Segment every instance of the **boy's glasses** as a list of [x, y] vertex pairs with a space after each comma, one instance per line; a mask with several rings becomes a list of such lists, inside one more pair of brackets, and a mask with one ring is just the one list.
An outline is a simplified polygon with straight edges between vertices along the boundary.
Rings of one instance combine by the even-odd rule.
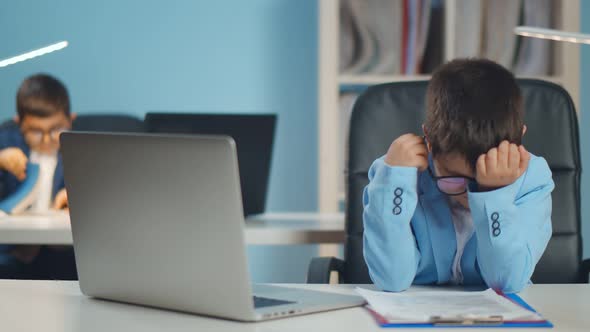
[[47, 134], [52, 141], [57, 142], [61, 134], [70, 128], [63, 128], [55, 128], [48, 131], [41, 130], [37, 129], [28, 129], [23, 131], [23, 134], [33, 143], [40, 143]]
[[452, 196], [460, 195], [466, 192], [470, 185], [476, 184], [476, 180], [470, 177], [456, 176], [435, 176], [429, 165], [428, 170], [433, 179], [435, 179], [436, 184], [439, 191], [447, 195]]

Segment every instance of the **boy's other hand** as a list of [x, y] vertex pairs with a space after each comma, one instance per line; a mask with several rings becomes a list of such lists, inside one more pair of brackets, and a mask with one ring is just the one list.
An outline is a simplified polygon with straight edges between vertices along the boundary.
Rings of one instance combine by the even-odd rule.
[[66, 189], [64, 188], [59, 191], [56, 195], [54, 202], [53, 208], [57, 210], [67, 210], [68, 208], [68, 201]]
[[385, 161], [389, 166], [396, 166], [415, 167], [422, 171], [428, 167], [428, 150], [423, 138], [414, 134], [405, 134], [393, 141], [388, 150]]
[[26, 170], [28, 159], [21, 149], [12, 147], [0, 150], [0, 168], [7, 171], [12, 174], [20, 181], [24, 180], [26, 177]]
[[497, 189], [512, 184], [526, 171], [530, 159], [530, 155], [523, 145], [518, 146], [507, 141], [502, 141], [498, 147], [490, 149], [486, 154], [483, 154], [478, 158], [476, 166], [476, 179], [480, 190], [487, 191]]

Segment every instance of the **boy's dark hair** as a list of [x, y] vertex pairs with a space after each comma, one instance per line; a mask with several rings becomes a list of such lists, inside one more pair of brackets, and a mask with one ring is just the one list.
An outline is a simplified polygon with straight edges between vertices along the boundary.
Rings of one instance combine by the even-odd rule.
[[478, 157], [504, 140], [521, 145], [524, 112], [521, 92], [512, 73], [500, 65], [489, 60], [483, 59], [457, 59], [440, 66], [433, 74], [428, 86], [426, 99], [427, 109], [425, 130], [432, 149], [432, 156], [456, 153], [465, 157], [474, 170]]
[[63, 113], [70, 118], [70, 103], [68, 93], [66, 87], [57, 79], [47, 74], [36, 74], [25, 79], [19, 88], [16, 99], [17, 109], [17, 114], [21, 120], [28, 115], [40, 117], [48, 117], [59, 113]]

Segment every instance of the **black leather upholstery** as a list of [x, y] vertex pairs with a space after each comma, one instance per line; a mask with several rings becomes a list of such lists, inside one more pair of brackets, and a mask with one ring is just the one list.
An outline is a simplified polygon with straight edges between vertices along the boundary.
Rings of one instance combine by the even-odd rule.
[[[568, 93], [561, 87], [552, 83], [537, 80], [519, 79], [525, 102], [525, 122], [528, 128], [523, 144], [534, 154], [545, 157], [551, 167], [556, 187], [553, 193], [553, 235], [546, 251], [537, 266], [532, 279], [537, 283], [569, 283], [581, 281], [584, 277], [580, 274], [581, 254], [580, 198], [580, 183], [581, 167], [577, 118], [573, 103]], [[350, 126], [347, 187], [345, 260], [340, 269], [340, 281], [344, 283], [371, 283], [362, 253], [363, 248], [362, 193], [368, 182], [367, 173], [373, 161], [385, 153], [393, 140], [402, 134], [410, 132], [421, 134], [425, 113], [425, 96], [427, 81], [386, 83], [368, 88], [358, 99], [353, 109]]]
[[83, 115], [78, 115], [76, 119], [74, 120], [72, 129], [78, 131], [118, 132], [144, 132], [144, 124], [143, 120], [130, 115], [118, 114], [87, 114]]
[[[131, 115], [119, 114], [89, 114], [87, 115], [78, 115], [74, 121], [72, 130], [83, 131], [121, 132], [144, 132], [144, 121]], [[0, 129], [7, 129], [18, 128], [18, 125], [12, 120], [8, 120], [0, 123]]]

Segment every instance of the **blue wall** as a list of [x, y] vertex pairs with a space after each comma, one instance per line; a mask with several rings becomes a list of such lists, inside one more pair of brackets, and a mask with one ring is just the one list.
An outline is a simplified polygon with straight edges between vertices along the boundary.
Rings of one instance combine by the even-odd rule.
[[[583, 237], [585, 241], [584, 250], [584, 257], [590, 257], [590, 113], [590, 96], [586, 93], [590, 88], [590, 48], [586, 45], [581, 45], [581, 58], [580, 101], [579, 120], [581, 149], [583, 173], [582, 174], [582, 209]], [[590, 1], [581, 1], [580, 5], [581, 9], [580, 13], [581, 31], [586, 33], [590, 33]]]
[[[277, 112], [279, 118], [267, 207], [271, 211], [307, 211], [317, 209], [317, 6], [316, 0], [228, 0], [206, 1], [190, 0], [178, 1], [113, 0], [91, 1], [60, 0], [46, 1], [21, 0], [0, 2], [0, 59], [62, 40], [67, 40], [71, 43], [67, 49], [6, 68], [0, 69], [0, 119], [11, 117], [15, 111], [14, 95], [19, 84], [27, 75], [40, 71], [54, 74], [65, 82], [71, 93], [73, 109], [79, 113], [102, 111], [125, 111], [141, 116], [149, 110], [236, 112]], [[302, 281], [309, 257], [316, 253], [316, 248], [312, 246], [295, 250], [291, 247], [255, 247], [249, 248], [255, 281]]]

